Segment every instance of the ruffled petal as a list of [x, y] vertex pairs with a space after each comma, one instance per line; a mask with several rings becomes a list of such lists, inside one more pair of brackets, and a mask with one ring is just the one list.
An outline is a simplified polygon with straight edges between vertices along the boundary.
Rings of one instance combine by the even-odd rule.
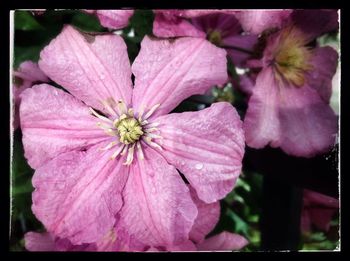
[[321, 96], [325, 103], [329, 103], [332, 93], [332, 79], [336, 72], [338, 64], [338, 54], [333, 48], [329, 47], [323, 47], [319, 48], [314, 48], [313, 53], [311, 64], [313, 67], [313, 69], [309, 71], [307, 81], [311, 87], [317, 90], [320, 96]]
[[109, 138], [96, 124], [96, 118], [92, 116], [86, 106], [71, 95], [61, 90], [46, 84], [40, 84], [24, 91], [21, 95], [22, 100], [20, 108], [20, 115], [23, 138], [24, 152], [29, 164], [32, 168], [36, 169], [49, 160], [62, 153], [78, 149], [85, 149], [96, 143]]
[[333, 9], [328, 10], [310, 9], [310, 10], [307, 9], [303, 10], [297, 10], [293, 11], [291, 17], [293, 24], [302, 30], [307, 37], [308, 41], [312, 41], [315, 38], [322, 34], [335, 30], [339, 28], [338, 15], [337, 10]]
[[128, 25], [130, 17], [134, 14], [134, 10], [98, 10], [97, 9], [96, 14], [99, 19], [102, 26], [112, 29], [120, 29], [125, 27]]
[[108, 112], [101, 103], [111, 99], [117, 100], [122, 99], [126, 104], [131, 104], [132, 88], [130, 64], [125, 43], [121, 37], [113, 34], [104, 34], [96, 35], [79, 32], [71, 26], [65, 26], [61, 33], [40, 53], [40, 57], [39, 66], [50, 78], [67, 89], [70, 93], [90, 106], [106, 113]]
[[220, 214], [220, 205], [219, 201], [209, 204], [206, 203], [199, 199], [194, 189], [190, 187], [191, 196], [196, 205], [198, 210], [198, 214], [190, 233], [190, 238], [193, 242], [198, 243], [203, 241], [207, 234], [208, 234], [212, 231], [219, 220]]
[[232, 189], [241, 171], [243, 154], [244, 154], [244, 135], [242, 127], [242, 123], [237, 112], [229, 103], [224, 102], [215, 103], [209, 108], [196, 112], [175, 113], [159, 117], [154, 121], [160, 123], [159, 128], [160, 134], [163, 138], [161, 144], [163, 150], [159, 151], [166, 159], [169, 163], [173, 165], [181, 172], [185, 175], [191, 185], [196, 191], [199, 198], [207, 203], [211, 203], [226, 196]]
[[197, 209], [190, 196], [189, 190], [174, 167], [168, 164], [159, 154], [149, 147], [144, 148], [145, 160], [135, 160], [131, 167], [129, 177], [123, 193], [124, 205], [120, 215], [121, 219], [121, 225], [128, 229], [129, 234], [142, 242], [151, 246], [169, 246], [178, 244], [188, 239], [189, 232], [197, 215]]
[[199, 30], [188, 21], [184, 19], [173, 14], [168, 14], [168, 12], [157, 12], [154, 19], [153, 28], [153, 34], [158, 37], [178, 37], [189, 36], [194, 37], [205, 38], [206, 34], [203, 31]]
[[236, 11], [236, 17], [240, 22], [244, 31], [248, 33], [257, 34], [261, 34], [264, 30], [274, 28], [280, 28], [290, 15], [293, 10], [251, 10], [249, 11]]
[[198, 250], [203, 251], [230, 251], [239, 250], [246, 246], [249, 242], [244, 237], [237, 234], [230, 233], [226, 231], [214, 236], [207, 239], [203, 242], [197, 245]]
[[204, 94], [211, 86], [224, 84], [228, 78], [226, 66], [226, 51], [216, 47], [204, 39], [186, 37], [173, 40], [160, 40], [152, 39], [146, 36], [141, 43], [141, 49], [132, 66], [132, 70], [135, 76], [135, 87], [133, 95], [133, 105], [136, 111], [142, 108], [150, 108], [157, 104], [161, 104], [152, 116], [161, 115], [166, 114], [175, 108], [181, 101], [190, 96], [196, 94]]
[[101, 151], [100, 148], [106, 146], [107, 142], [103, 142], [92, 147], [86, 151], [75, 151], [62, 154], [36, 170], [32, 182], [35, 189], [33, 193], [33, 204], [32, 209], [37, 218], [42, 222], [49, 232], [57, 237], [69, 239], [73, 244], [93, 243], [107, 234], [113, 227], [116, 221], [116, 215], [122, 206], [123, 203], [121, 194], [128, 175], [128, 168], [122, 164], [122, 160], [111, 160], [111, 151]]

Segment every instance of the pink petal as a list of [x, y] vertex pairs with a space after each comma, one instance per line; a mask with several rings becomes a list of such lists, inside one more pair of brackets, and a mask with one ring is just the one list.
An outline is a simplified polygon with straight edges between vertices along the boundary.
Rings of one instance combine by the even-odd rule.
[[184, 19], [173, 14], [167, 14], [167, 12], [157, 12], [154, 19], [153, 28], [153, 34], [158, 37], [171, 37], [190, 36], [194, 37], [205, 38], [206, 35], [204, 31], [199, 30], [188, 21]]
[[222, 37], [223, 38], [231, 36], [235, 36], [239, 34], [240, 33], [242, 29], [239, 23], [239, 22], [233, 14], [229, 14], [217, 12], [214, 12], [209, 14], [195, 17], [191, 19], [191, 21], [198, 29], [203, 31], [207, 33], [214, 30], [220, 32]]
[[248, 108], [244, 123], [247, 144], [251, 147], [256, 148], [261, 148], [269, 144], [273, 147], [280, 147], [288, 154], [303, 157], [311, 157], [317, 154], [328, 151], [334, 144], [337, 131], [337, 118], [330, 106], [323, 101], [315, 90], [306, 85], [298, 88], [291, 86], [282, 85], [278, 86], [274, 78], [274, 72], [270, 69], [264, 69], [257, 78], [256, 85], [253, 90], [253, 94], [250, 99]]
[[152, 116], [166, 114], [175, 108], [181, 101], [190, 96], [196, 94], [203, 94], [212, 86], [222, 84], [226, 82], [228, 78], [226, 66], [226, 51], [216, 47], [204, 39], [185, 37], [170, 41], [166, 40], [158, 40], [152, 39], [146, 36], [141, 43], [141, 49], [132, 66], [132, 70], [135, 77], [135, 87], [133, 95], [133, 105], [136, 111], [143, 107], [150, 108], [157, 104], [161, 104]]
[[120, 29], [125, 27], [128, 25], [130, 17], [134, 14], [134, 10], [96, 10], [97, 17], [98, 17], [102, 26], [112, 29]]
[[13, 89], [14, 112], [13, 125], [16, 130], [19, 125], [19, 105], [21, 100], [20, 95], [25, 89], [29, 88], [36, 82], [47, 82], [50, 80], [46, 76], [40, 69], [37, 64], [31, 61], [22, 62], [17, 70], [13, 72], [14, 78], [18, 80], [13, 84]]
[[86, 151], [75, 151], [62, 154], [36, 170], [32, 182], [35, 189], [33, 193], [33, 204], [32, 209], [37, 218], [44, 224], [48, 231], [58, 237], [68, 239], [74, 244], [91, 243], [106, 235], [113, 227], [116, 221], [115, 216], [122, 206], [123, 202], [121, 196], [122, 191], [128, 175], [128, 169], [122, 164], [123, 160], [110, 160], [111, 151], [104, 152], [99, 149], [106, 146], [107, 142], [103, 142], [92, 147]]
[[280, 28], [289, 16], [293, 10], [249, 10], [251, 11], [240, 11], [236, 12], [236, 17], [240, 22], [244, 31], [248, 33], [257, 34], [261, 34], [264, 30], [272, 28]]
[[270, 143], [273, 144], [279, 142], [280, 136], [280, 122], [278, 118], [278, 107], [279, 105], [278, 94], [276, 86], [276, 81], [274, 77], [274, 72], [269, 68], [262, 70], [257, 77], [255, 86], [252, 89], [252, 94], [249, 100], [248, 107], [244, 120], [244, 127], [246, 142], [248, 146], [255, 148], [262, 148]]
[[185, 242], [178, 245], [174, 246], [167, 247], [166, 251], [175, 252], [183, 252], [192, 251], [192, 252], [197, 250], [197, 248], [195, 244], [191, 241], [189, 240], [185, 241]]
[[160, 153], [164, 156], [169, 163], [173, 165], [186, 176], [191, 185], [196, 191], [199, 198], [207, 203], [211, 203], [223, 198], [231, 191], [241, 171], [243, 154], [244, 154], [244, 136], [242, 127], [242, 123], [237, 112], [229, 103], [224, 102], [215, 103], [209, 108], [196, 112], [175, 113], [159, 117], [155, 121], [160, 123], [159, 128], [163, 141], [161, 145], [163, 149]]
[[55, 245], [54, 238], [49, 234], [51, 233], [44, 233], [29, 232], [24, 235], [25, 242], [25, 248], [29, 251], [55, 251]]
[[309, 206], [321, 206], [331, 208], [335, 208], [335, 209], [339, 208], [339, 201], [336, 199], [323, 194], [319, 193], [309, 190], [304, 190], [304, 195], [303, 193], [304, 199], [303, 197], [304, 203], [304, 205]]
[[107, 112], [101, 102], [112, 98], [116, 101], [121, 99], [129, 105], [131, 101], [132, 89], [130, 65], [125, 43], [120, 36], [112, 34], [105, 34], [95, 35], [79, 32], [71, 26], [65, 26], [61, 33], [41, 52], [39, 64], [40, 68], [53, 80], [67, 89], [72, 94], [90, 106], [105, 112]]
[[315, 9], [305, 10], [294, 10], [291, 16], [293, 24], [300, 28], [308, 37], [309, 41], [311, 41], [315, 38], [322, 34], [335, 30], [339, 28], [338, 15], [337, 10], [333, 9], [326, 10]]
[[203, 251], [230, 251], [239, 250], [246, 246], [249, 242], [244, 237], [237, 234], [230, 233], [225, 231], [219, 234], [209, 238], [204, 241], [204, 242], [197, 245], [198, 250]]
[[14, 72], [14, 76], [18, 77], [26, 81], [29, 81], [33, 83], [36, 82], [48, 82], [49, 80], [45, 74], [41, 71], [37, 64], [33, 62], [28, 60], [21, 63], [18, 69]]
[[198, 210], [198, 214], [190, 233], [190, 238], [192, 241], [197, 243], [203, 241], [207, 234], [208, 234], [212, 231], [219, 220], [220, 214], [220, 205], [219, 201], [209, 204], [206, 203], [199, 199], [194, 189], [190, 187], [191, 196], [196, 205]]
[[95, 117], [91, 115], [87, 107], [81, 102], [69, 94], [61, 90], [46, 84], [40, 84], [24, 91], [21, 96], [22, 100], [20, 108], [20, 113], [21, 125], [23, 136], [23, 143], [26, 157], [31, 167], [35, 169], [61, 153], [73, 150], [86, 148], [96, 143], [109, 138], [96, 124], [97, 122]]
[[329, 230], [330, 226], [330, 221], [331, 223], [333, 216], [339, 211], [336, 209], [326, 209], [318, 208], [314, 208], [309, 210], [311, 222], [319, 229], [327, 232]]
[[319, 48], [314, 48], [313, 53], [311, 64], [313, 68], [309, 73], [308, 78], [308, 82], [311, 87], [317, 90], [320, 96], [321, 96], [325, 103], [329, 103], [332, 93], [332, 79], [336, 72], [337, 67], [338, 63], [338, 54], [333, 48], [329, 47], [323, 47]]
[[245, 66], [245, 61], [252, 56], [253, 51], [258, 39], [257, 35], [235, 35], [237, 36], [232, 36], [224, 38], [223, 41], [224, 46], [226, 46], [226, 50], [233, 62], [236, 66], [241, 67]]
[[189, 190], [174, 167], [168, 164], [159, 154], [149, 147], [144, 147], [145, 160], [136, 160], [131, 167], [129, 177], [123, 193], [124, 205], [120, 215], [122, 225], [128, 229], [129, 234], [142, 242], [151, 246], [162, 246], [175, 245], [188, 239], [188, 235], [195, 219], [197, 215], [197, 209], [190, 196]]

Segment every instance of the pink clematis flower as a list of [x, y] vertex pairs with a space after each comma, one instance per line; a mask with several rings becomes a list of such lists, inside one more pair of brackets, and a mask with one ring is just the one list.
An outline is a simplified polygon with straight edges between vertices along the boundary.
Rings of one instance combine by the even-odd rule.
[[92, 244], [72, 245], [69, 240], [56, 238], [48, 233], [40, 233], [30, 232], [25, 235], [25, 246], [27, 250], [32, 251], [119, 251], [131, 251], [135, 252], [144, 251], [152, 252], [167, 251], [215, 251], [222, 250], [226, 251], [239, 250], [248, 244], [248, 241], [242, 236], [224, 231], [224, 232], [206, 239], [207, 234], [213, 230], [219, 219], [220, 213], [220, 202], [216, 202], [208, 204], [199, 199], [194, 189], [189, 186], [191, 197], [198, 210], [198, 214], [195, 220], [189, 235], [189, 239], [176, 245], [153, 247], [139, 242], [126, 233], [118, 224], [111, 233], [101, 239], [96, 243]]
[[114, 30], [123, 28], [127, 26], [129, 22], [130, 17], [134, 14], [134, 10], [86, 10], [88, 9], [84, 10], [84, 11], [90, 14], [95, 14], [98, 18], [102, 26], [107, 28], [114, 29]]
[[[328, 151], [334, 145], [337, 132], [337, 117], [329, 105], [332, 88], [332, 78], [336, 71], [338, 60], [338, 53], [330, 47], [319, 47], [311, 48], [308, 44], [318, 35], [319, 35], [332, 27], [324, 27], [325, 24], [337, 25], [337, 21], [334, 22], [336, 11], [311, 11], [296, 11], [291, 15], [293, 19], [291, 23], [279, 31], [271, 34], [267, 39], [267, 43], [262, 60], [252, 62], [251, 64], [259, 64], [263, 67], [256, 79], [249, 102], [244, 124], [247, 145], [254, 148], [262, 148], [269, 144], [273, 147], [279, 147], [288, 154], [296, 156], [309, 157]], [[312, 28], [303, 26], [303, 17], [307, 17], [307, 21], [312, 24]]]
[[13, 96], [14, 112], [13, 125], [14, 129], [17, 129], [20, 123], [19, 118], [19, 107], [21, 99], [20, 100], [20, 95], [25, 89], [30, 88], [33, 84], [43, 82], [48, 82], [49, 80], [43, 72], [39, 68], [37, 64], [31, 61], [26, 61], [21, 63], [18, 69], [13, 72], [14, 82], [12, 86]]
[[225, 48], [228, 54], [236, 65], [242, 67], [247, 58], [251, 56], [255, 45], [257, 41], [257, 35], [241, 35], [242, 30], [241, 26], [235, 16], [235, 12], [227, 10], [226, 11], [214, 10], [194, 10], [180, 11], [180, 10], [164, 11], [160, 10], [155, 12], [156, 14], [153, 26], [153, 33], [159, 37], [172, 37], [189, 36], [202, 38], [206, 38], [219, 47]]
[[[184, 99], [192, 95], [204, 93], [211, 86], [224, 83], [227, 79], [226, 62], [226, 52], [203, 39], [186, 37], [173, 41], [152, 39], [146, 36], [141, 43], [141, 50], [131, 68], [125, 44], [121, 37], [113, 34], [93, 35], [79, 32], [70, 26], [66, 26], [63, 30], [40, 54], [39, 66], [51, 79], [65, 88], [68, 93], [46, 84], [38, 85], [23, 92], [20, 111], [25, 155], [31, 167], [36, 169], [32, 182], [34, 187], [32, 211], [54, 237], [69, 239], [73, 245], [95, 242], [110, 231], [118, 220], [119, 227], [125, 228], [130, 236], [151, 246], [174, 245], [187, 239], [198, 212], [187, 187], [177, 170], [183, 173], [200, 198], [207, 203], [215, 202], [231, 191], [240, 173], [244, 149], [244, 136], [241, 122], [235, 109], [228, 103], [215, 103], [209, 108], [196, 112], [174, 113], [167, 115]], [[135, 85], [132, 89], [131, 73], [135, 75]]]
[[339, 211], [339, 202], [337, 199], [315, 192], [308, 190], [304, 190], [303, 205], [302, 213], [301, 218], [301, 227], [302, 231], [306, 232], [311, 231], [312, 225], [313, 225], [317, 228], [326, 232], [329, 230], [331, 221], [336, 212]]

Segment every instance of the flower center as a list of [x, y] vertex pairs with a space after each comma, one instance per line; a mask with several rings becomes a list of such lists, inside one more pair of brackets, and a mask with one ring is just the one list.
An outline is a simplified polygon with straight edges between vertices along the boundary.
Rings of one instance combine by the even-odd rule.
[[109, 135], [117, 137], [105, 147], [100, 150], [109, 150], [116, 147], [113, 154], [111, 155], [111, 159], [114, 159], [120, 156], [126, 155], [125, 165], [130, 165], [133, 161], [135, 150], [139, 159], [143, 160], [144, 158], [142, 147], [142, 144], [146, 144], [154, 148], [162, 149], [162, 147], [158, 144], [162, 138], [159, 134], [159, 131], [157, 127], [160, 124], [156, 122], [148, 122], [151, 116], [160, 105], [159, 103], [147, 109], [142, 108], [135, 114], [132, 108], [128, 109], [126, 104], [121, 100], [117, 103], [112, 99], [108, 99], [102, 102], [110, 117], [106, 117], [96, 112], [94, 109], [90, 108], [91, 113], [100, 120], [97, 125], [105, 131]]
[[140, 139], [140, 138], [144, 133], [142, 129], [141, 123], [136, 119], [132, 117], [129, 118], [120, 119], [116, 122], [115, 127], [117, 128], [120, 138], [120, 142], [121, 142], [125, 144], [130, 144], [134, 143]]
[[293, 84], [297, 87], [303, 86], [305, 82], [305, 73], [313, 68], [309, 63], [311, 55], [311, 51], [305, 46], [306, 42], [304, 37], [301, 32], [298, 31], [291, 27], [290, 27], [281, 32], [279, 45], [275, 54], [275, 67], [277, 71], [284, 79]]
[[217, 30], [209, 30], [208, 33], [207, 39], [212, 43], [215, 45], [219, 46], [223, 43], [222, 42], [221, 32]]

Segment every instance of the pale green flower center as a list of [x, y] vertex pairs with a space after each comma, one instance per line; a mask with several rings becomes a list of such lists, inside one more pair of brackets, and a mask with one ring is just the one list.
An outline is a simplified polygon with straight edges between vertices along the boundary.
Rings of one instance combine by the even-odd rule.
[[134, 143], [140, 139], [140, 138], [144, 133], [142, 129], [141, 123], [136, 119], [134, 118], [123, 118], [125, 119], [121, 119], [116, 122], [115, 127], [117, 128], [120, 138], [120, 142], [124, 143], [125, 144], [130, 144]]

